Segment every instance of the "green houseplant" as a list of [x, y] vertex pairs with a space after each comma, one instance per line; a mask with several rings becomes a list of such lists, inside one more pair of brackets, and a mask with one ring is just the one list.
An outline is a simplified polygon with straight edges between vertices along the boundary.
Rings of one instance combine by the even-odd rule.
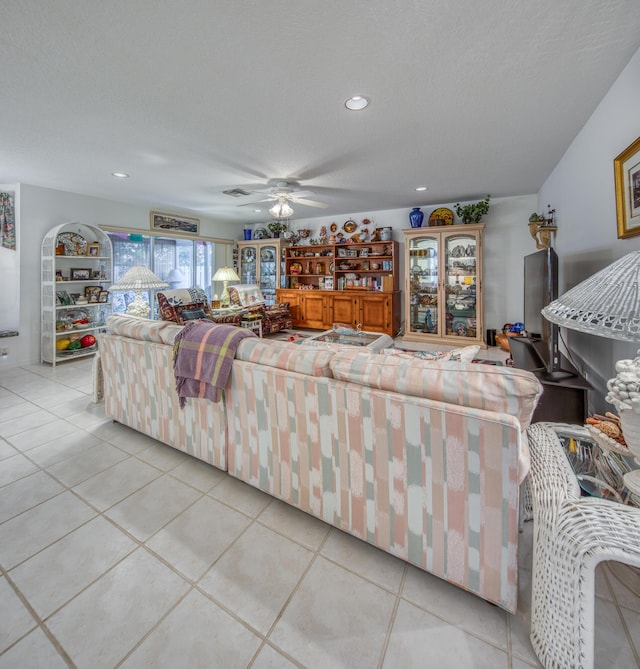
[[271, 220], [273, 221], [268, 222], [266, 227], [273, 236], [274, 237], [279, 237], [281, 233], [287, 230], [287, 225], [281, 221], [275, 220]]
[[482, 217], [488, 213], [489, 209], [490, 195], [487, 195], [486, 198], [474, 204], [469, 204], [462, 207], [458, 202], [455, 206], [456, 213], [462, 220], [463, 224], [479, 223]]

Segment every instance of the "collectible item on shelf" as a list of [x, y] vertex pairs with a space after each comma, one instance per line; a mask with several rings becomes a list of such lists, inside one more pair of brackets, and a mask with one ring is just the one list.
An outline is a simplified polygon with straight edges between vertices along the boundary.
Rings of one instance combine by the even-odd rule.
[[439, 207], [432, 212], [429, 217], [428, 222], [430, 227], [431, 226], [452, 225], [454, 220], [454, 215], [452, 210], [444, 207]]
[[349, 234], [354, 233], [358, 226], [358, 225], [354, 220], [350, 219], [349, 219], [344, 223], [343, 228], [343, 230], [347, 233]]

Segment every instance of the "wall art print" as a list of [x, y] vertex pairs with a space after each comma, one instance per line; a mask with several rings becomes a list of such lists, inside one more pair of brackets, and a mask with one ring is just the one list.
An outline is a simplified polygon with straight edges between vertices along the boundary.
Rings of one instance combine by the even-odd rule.
[[0, 192], [0, 246], [12, 250], [16, 251], [16, 231], [15, 208], [15, 193], [11, 192]]
[[640, 234], [640, 136], [632, 144], [614, 159], [614, 172], [618, 238], [626, 238]]

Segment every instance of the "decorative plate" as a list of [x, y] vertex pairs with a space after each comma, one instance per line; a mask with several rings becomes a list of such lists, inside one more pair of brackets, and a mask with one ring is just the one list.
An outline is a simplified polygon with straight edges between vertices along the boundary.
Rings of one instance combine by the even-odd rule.
[[335, 233], [337, 230], [337, 225], [334, 221], [330, 226], [330, 232]]
[[260, 253], [260, 257], [262, 262], [266, 262], [273, 261], [274, 259], [273, 251], [270, 249], [262, 249]]
[[290, 274], [301, 274], [303, 270], [302, 264], [298, 262], [295, 262], [290, 265]]
[[454, 221], [454, 216], [452, 210], [444, 207], [441, 207], [434, 210], [429, 217], [428, 222], [430, 227], [431, 226], [452, 225]]
[[243, 262], [251, 263], [255, 260], [254, 250], [250, 248], [246, 249], [243, 249], [242, 258]]
[[343, 230], [348, 233], [353, 233], [357, 229], [358, 225], [354, 220], [350, 219], [345, 222], [343, 226]]
[[65, 249], [65, 255], [70, 255], [74, 256], [81, 255], [86, 255], [87, 251], [87, 243], [86, 239], [77, 233], [63, 232], [58, 235], [56, 242], [56, 246], [62, 243]]
[[265, 228], [257, 228], [254, 230], [253, 237], [256, 241], [257, 240], [267, 239], [271, 237]]

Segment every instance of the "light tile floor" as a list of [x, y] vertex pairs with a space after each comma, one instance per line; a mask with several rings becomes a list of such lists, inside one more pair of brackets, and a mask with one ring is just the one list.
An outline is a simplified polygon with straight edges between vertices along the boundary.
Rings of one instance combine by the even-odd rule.
[[[102, 405], [91, 404], [91, 361], [81, 360], [58, 365], [0, 369], [0, 667], [206, 667], [267, 669], [300, 667], [351, 668], [470, 667], [520, 669], [539, 666], [528, 640], [531, 570], [531, 523], [526, 523], [521, 539], [519, 612], [513, 616], [229, 477], [224, 473], [105, 418]], [[606, 566], [597, 573], [597, 668], [622, 669], [640, 666], [640, 601]], [[501, 357], [493, 348], [484, 357]]]

